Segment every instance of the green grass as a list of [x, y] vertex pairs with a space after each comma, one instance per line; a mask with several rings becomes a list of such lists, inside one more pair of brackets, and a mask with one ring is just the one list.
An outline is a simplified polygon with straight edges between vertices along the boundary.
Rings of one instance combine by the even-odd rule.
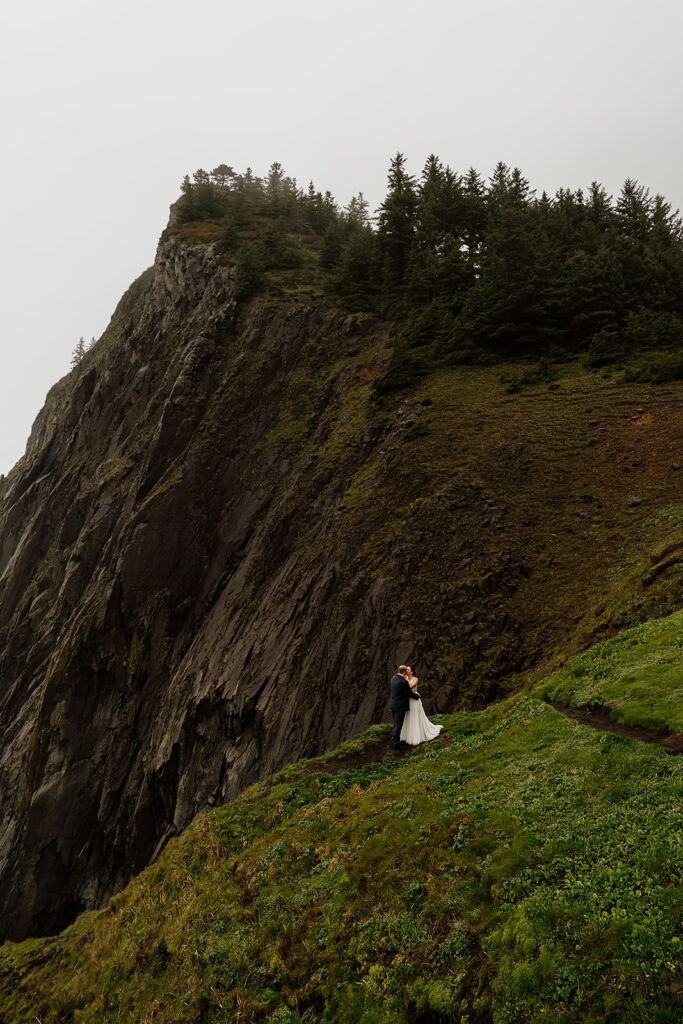
[[608, 708], [616, 720], [628, 725], [641, 725], [683, 733], [683, 609], [666, 618], [651, 620], [621, 633], [613, 639], [599, 643], [572, 661], [570, 665], [551, 674], [534, 688], [534, 694], [540, 698], [572, 706], [599, 706]]
[[[683, 976], [683, 762], [654, 745], [596, 732], [569, 721], [543, 702], [523, 694], [477, 713], [445, 716], [443, 736], [400, 760], [389, 757], [332, 774], [339, 757], [361, 755], [386, 740], [386, 727], [376, 726], [321, 760], [294, 765], [194, 824], [102, 911], [84, 914], [59, 937], [5, 945], [0, 952], [0, 1019], [4, 1022], [230, 1022], [444, 1022], [512, 1024], [527, 1022], [678, 1022], [682, 1005], [669, 987]], [[583, 664], [638, 672], [641, 665], [673, 664], [682, 617], [678, 614], [620, 635], [583, 656]], [[666, 672], [651, 676], [650, 693], [664, 704], [671, 685]]]

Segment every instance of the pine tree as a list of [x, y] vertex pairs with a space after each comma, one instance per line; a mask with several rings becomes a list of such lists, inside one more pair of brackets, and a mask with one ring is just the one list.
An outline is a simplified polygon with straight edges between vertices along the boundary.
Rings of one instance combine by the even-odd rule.
[[570, 335], [572, 347], [585, 347], [597, 334], [605, 338], [615, 334], [623, 322], [626, 295], [620, 263], [611, 244], [602, 244], [595, 254], [578, 251], [569, 258], [567, 268], [566, 288], [564, 301], [571, 314]]
[[586, 203], [586, 209], [589, 220], [598, 233], [604, 233], [612, 227], [614, 222], [613, 210], [611, 200], [602, 185], [594, 180], [589, 187], [588, 195]]
[[[219, 215], [222, 210], [223, 197], [220, 191], [212, 184], [210, 175], [204, 169], [200, 168], [194, 172], [190, 195], [191, 199], [189, 204], [185, 203], [184, 212], [185, 219], [210, 219]], [[182, 188], [187, 189], [185, 179]], [[189, 210], [190, 216], [186, 215]]]
[[284, 171], [281, 164], [276, 161], [271, 164], [268, 174], [266, 186], [266, 197], [270, 202], [275, 202], [282, 197], [283, 193]]
[[379, 210], [378, 227], [378, 240], [383, 261], [386, 285], [389, 292], [394, 291], [400, 287], [405, 275], [415, 232], [417, 199], [414, 178], [407, 173], [405, 166], [405, 157], [399, 151], [391, 162], [388, 177], [388, 193]]
[[194, 187], [190, 178], [186, 173], [180, 185], [181, 197], [178, 203], [178, 210], [180, 221], [185, 222], [195, 219], [195, 210]]
[[220, 164], [210, 172], [211, 179], [217, 184], [221, 186], [225, 186], [236, 177], [234, 170], [231, 166], [224, 164]]
[[467, 261], [470, 279], [473, 283], [479, 277], [482, 246], [488, 220], [486, 187], [483, 180], [479, 174], [474, 168], [470, 168], [465, 176], [463, 184], [463, 241], [467, 251]]
[[340, 260], [343, 248], [344, 240], [344, 232], [341, 225], [338, 221], [333, 221], [328, 225], [323, 237], [323, 243], [320, 255], [320, 263], [324, 268], [329, 269], [336, 267]]
[[357, 196], [353, 196], [346, 208], [344, 212], [345, 218], [350, 227], [358, 229], [367, 227], [369, 224], [369, 205], [364, 197], [363, 192], [359, 192]]
[[87, 350], [84, 338], [81, 336], [76, 346], [74, 347], [71, 358], [71, 364], [72, 368], [77, 367], [83, 359]]
[[533, 190], [531, 190], [528, 179], [523, 176], [519, 168], [515, 167], [511, 173], [509, 180], [508, 201], [518, 208], [526, 207], [531, 201], [533, 197]]
[[627, 178], [623, 186], [616, 205], [616, 219], [618, 227], [621, 233], [633, 239], [643, 242], [646, 238], [650, 229], [652, 200], [647, 189], [640, 185], [633, 179]]
[[369, 227], [361, 230], [351, 232], [342, 250], [335, 282], [339, 291], [353, 307], [360, 309], [375, 309], [379, 284], [377, 240], [373, 231]]
[[422, 173], [417, 209], [417, 216], [416, 239], [418, 245], [436, 251], [447, 229], [445, 223], [443, 204], [444, 182], [444, 170], [438, 157], [432, 153], [428, 158]]
[[490, 208], [502, 207], [509, 198], [511, 183], [511, 173], [509, 168], [503, 161], [499, 161], [496, 166], [489, 180], [488, 195], [488, 202]]
[[247, 242], [242, 245], [238, 257], [235, 275], [234, 296], [236, 300], [245, 300], [253, 296], [265, 281], [265, 269], [266, 259], [263, 248], [259, 242]]

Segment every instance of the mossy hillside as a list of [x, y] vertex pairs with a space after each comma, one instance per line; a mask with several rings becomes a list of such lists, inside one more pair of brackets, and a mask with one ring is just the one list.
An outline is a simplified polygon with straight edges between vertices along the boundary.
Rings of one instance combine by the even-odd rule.
[[534, 694], [540, 698], [568, 705], [606, 707], [616, 720], [627, 725], [641, 725], [683, 733], [683, 609], [667, 618], [651, 620], [621, 633], [611, 640], [599, 643], [572, 661], [570, 665], [548, 676], [534, 688]]
[[[476, 607], [486, 595], [478, 592], [483, 560], [498, 553], [528, 566], [528, 577], [498, 605], [533, 629], [542, 663], [552, 652], [547, 639], [559, 625], [575, 636], [573, 651], [640, 619], [675, 609], [683, 597], [683, 572], [679, 561], [670, 561], [653, 577], [653, 554], [674, 535], [682, 511], [680, 477], [673, 468], [676, 440], [671, 411], [677, 397], [673, 386], [634, 390], [583, 368], [579, 362], [565, 364], [552, 391], [543, 385], [512, 396], [507, 393], [497, 368], [457, 368], [435, 374], [404, 395], [378, 399], [366, 375], [381, 368], [374, 349], [319, 365], [317, 347], [315, 357], [305, 350], [293, 376], [278, 381], [281, 414], [253, 458], [287, 457], [292, 466], [279, 494], [284, 516], [296, 524], [296, 537], [304, 537], [312, 565], [333, 543], [350, 551], [344, 587], [360, 597], [379, 575], [391, 573], [411, 587], [414, 611], [410, 623], [419, 647], [456, 662], [461, 652], [451, 639], [465, 608]], [[463, 535], [456, 522], [447, 522], [433, 513], [440, 497], [473, 484], [489, 501], [504, 503], [505, 511], [496, 523], [476, 523], [478, 556], [466, 562], [462, 556]], [[310, 516], [311, 497], [322, 480], [333, 478], [340, 489], [333, 520]], [[416, 421], [408, 430], [399, 428], [407, 416]], [[456, 591], [456, 598], [441, 595], [444, 586]], [[477, 629], [494, 631], [482, 618]], [[478, 667], [484, 673], [493, 652]]]
[[[0, 955], [0, 1019], [15, 1022], [187, 1021], [388, 1022], [530, 1022], [677, 1021], [681, 1010], [675, 987], [683, 980], [682, 906], [683, 762], [654, 746], [586, 729], [534, 698], [521, 695], [477, 713], [445, 716], [443, 736], [398, 761], [389, 756], [344, 768], [387, 742], [384, 727], [375, 727], [325, 758], [297, 764], [251, 788], [231, 804], [210, 814], [188, 830], [101, 912], [87, 913], [56, 938], [5, 946]], [[635, 670], [643, 657], [630, 632], [595, 648], [595, 658], [618, 657]], [[649, 625], [653, 656], [660, 640], [664, 656], [680, 616]], [[660, 675], [651, 682], [652, 694], [664, 707], [672, 680]]]

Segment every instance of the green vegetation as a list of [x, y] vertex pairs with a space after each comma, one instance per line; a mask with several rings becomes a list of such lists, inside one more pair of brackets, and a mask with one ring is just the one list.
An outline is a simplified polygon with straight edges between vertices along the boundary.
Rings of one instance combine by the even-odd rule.
[[[304, 268], [322, 292], [351, 308], [372, 311], [396, 324], [394, 355], [377, 385], [384, 392], [404, 387], [444, 366], [528, 357], [545, 359], [544, 377], [550, 380], [555, 362], [580, 352], [590, 367], [620, 366], [629, 380], [678, 381], [683, 373], [683, 221], [666, 200], [628, 178], [615, 202], [596, 181], [586, 191], [561, 189], [553, 196], [537, 196], [520, 170], [498, 162], [488, 182], [474, 169], [459, 175], [431, 154], [418, 180], [407, 172], [405, 157], [399, 152], [389, 166], [387, 193], [372, 227], [362, 192], [341, 211], [328, 191], [301, 190], [276, 162], [265, 179], [228, 170], [198, 171], [183, 181], [176, 231], [198, 242], [214, 242], [237, 262], [237, 297], [249, 298], [265, 286], [267, 270]], [[271, 220], [270, 237], [249, 238], [255, 216]]]
[[534, 690], [535, 695], [551, 701], [574, 706], [595, 706], [608, 708], [615, 720], [630, 725], [644, 725], [683, 733], [683, 609], [667, 618], [651, 620], [621, 633], [615, 638], [598, 644], [573, 660], [570, 665], [548, 676]]
[[[251, 456], [257, 469], [265, 458], [288, 461], [298, 474], [296, 487], [285, 472], [277, 501], [283, 527], [277, 534], [277, 550], [269, 548], [260, 561], [264, 588], [274, 559], [297, 545], [307, 569], [316, 573], [343, 536], [351, 557], [338, 591], [360, 606], [377, 577], [411, 575], [411, 624], [418, 657], [435, 656], [470, 693], [482, 677], [505, 678], [530, 664], [518, 661], [520, 651], [543, 650], [537, 664], [538, 677], [597, 640], [640, 621], [673, 611], [683, 603], [683, 562], [651, 560], [679, 532], [683, 507], [673, 504], [681, 489], [667, 440], [677, 395], [673, 387], [625, 386], [583, 366], [579, 358], [556, 367], [557, 373], [520, 377], [520, 364], [511, 361], [489, 367], [452, 367], [426, 376], [403, 398], [411, 423], [392, 437], [399, 418], [396, 397], [377, 396], [374, 386], [386, 360], [380, 337], [346, 356], [331, 328], [340, 316], [328, 311], [286, 375], [270, 379], [262, 402], [278, 409], [278, 417]], [[494, 602], [480, 595], [479, 582], [491, 569], [498, 551], [510, 551], [515, 565], [523, 558], [531, 569], [508, 593], [498, 591]], [[343, 481], [332, 518], [310, 517], [309, 487], [322, 478]], [[494, 528], [468, 497], [458, 500], [472, 480], [505, 500], [506, 512]], [[466, 615], [476, 615], [476, 651], [459, 637]], [[524, 626], [521, 645], [511, 629], [500, 629], [499, 618], [502, 609]], [[211, 412], [214, 423], [235, 415], [235, 406], [228, 412]], [[462, 562], [462, 543], [472, 545], [472, 561]], [[510, 448], [511, 435], [524, 441], [523, 451]], [[643, 499], [637, 507], [626, 504], [632, 493]], [[389, 437], [378, 445], [363, 439]], [[643, 402], [643, 423], [636, 413]]]
[[[386, 754], [387, 729], [378, 725], [327, 757], [291, 766], [193, 825], [101, 912], [86, 913], [58, 937], [5, 946], [0, 953], [0, 1018], [13, 1024], [122, 1021], [188, 1022], [416, 1022], [597, 1024], [605, 1021], [677, 1023], [682, 1008], [675, 987], [683, 981], [682, 917], [683, 893], [683, 762], [658, 747], [580, 727], [532, 696], [521, 695], [477, 713], [445, 716], [443, 736], [400, 760]], [[682, 673], [679, 613], [601, 643], [566, 670], [580, 682], [601, 675], [615, 698], [620, 679], [658, 665], [678, 670], [651, 673], [647, 686], [664, 724], [680, 729], [680, 710], [673, 701]], [[650, 703], [640, 694], [640, 713], [631, 697], [631, 718], [647, 722]], [[541, 693], [551, 693], [560, 672], [542, 684]]]

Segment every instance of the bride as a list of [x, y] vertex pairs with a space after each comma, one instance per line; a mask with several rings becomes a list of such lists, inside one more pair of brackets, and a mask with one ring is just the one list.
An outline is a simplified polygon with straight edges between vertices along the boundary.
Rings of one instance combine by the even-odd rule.
[[[416, 701], [412, 700], [409, 703], [410, 707], [406, 713], [400, 736], [400, 740], [411, 745], [416, 745], [436, 738], [442, 730], [442, 726], [430, 722], [423, 708], [421, 699]], [[410, 687], [415, 690], [419, 680], [412, 674], [412, 669], [408, 666], [409, 677], [408, 682]]]

